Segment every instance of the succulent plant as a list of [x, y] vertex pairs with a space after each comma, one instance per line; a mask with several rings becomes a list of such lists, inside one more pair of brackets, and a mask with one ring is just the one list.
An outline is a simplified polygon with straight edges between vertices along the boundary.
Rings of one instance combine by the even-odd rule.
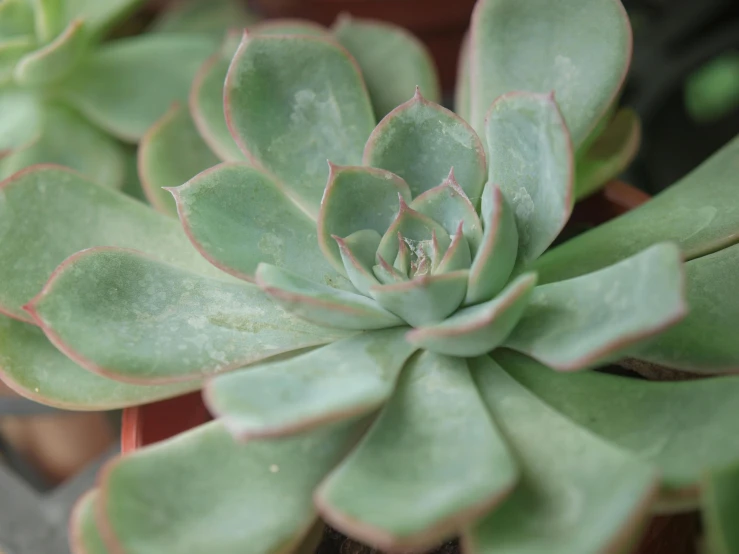
[[603, 146], [630, 51], [629, 24], [616, 0], [543, 1], [479, 0], [465, 54], [456, 114], [417, 93], [401, 104], [406, 82], [379, 108], [381, 85], [365, 56], [353, 57], [332, 37], [249, 32], [230, 63], [223, 96], [217, 93], [222, 54], [204, 67], [191, 94], [192, 114], [175, 108], [141, 145], [140, 168], [153, 198], [159, 185], [220, 158], [228, 160], [172, 189], [184, 232], [174, 220], [58, 167], [38, 167], [18, 173], [2, 185], [0, 260], [0, 308], [0, 367], [5, 381], [21, 393], [51, 404], [85, 410], [145, 403], [201, 388], [216, 420], [116, 461], [103, 471], [98, 488], [81, 500], [73, 522], [73, 547], [79, 552], [278, 553], [311, 549], [322, 519], [350, 536], [388, 550], [417, 550], [459, 534], [466, 552], [583, 554], [628, 551], [651, 512], [706, 506], [712, 543], [730, 553], [736, 538], [725, 523], [734, 520], [739, 444], [732, 427], [739, 412], [737, 376], [659, 383], [589, 371], [622, 357], [697, 374], [733, 373], [739, 365], [734, 326], [739, 319], [736, 168], [739, 138], [648, 205], [550, 249], [570, 214], [585, 159], [601, 161], [598, 182], [629, 156]]
[[[185, 98], [196, 69], [217, 49], [220, 36], [214, 37], [191, 25], [185, 16], [192, 11], [192, 3], [162, 17], [156, 32], [107, 42], [103, 41], [110, 30], [142, 2], [138, 0], [3, 0], [0, 4], [0, 123], [0, 177], [5, 178], [18, 170], [36, 163], [56, 163], [76, 169], [100, 183], [120, 189], [130, 178], [127, 161], [131, 156], [124, 144], [137, 142], [145, 131], [164, 113], [173, 101]], [[221, 36], [229, 25], [240, 25], [238, 14], [229, 13], [229, 21], [219, 20]], [[233, 4], [230, 0], [209, 2], [208, 12]]]

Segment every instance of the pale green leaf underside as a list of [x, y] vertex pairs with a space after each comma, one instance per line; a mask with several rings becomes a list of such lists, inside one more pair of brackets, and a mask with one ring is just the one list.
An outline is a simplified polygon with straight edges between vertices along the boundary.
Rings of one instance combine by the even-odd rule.
[[21, 395], [41, 403], [68, 410], [108, 410], [146, 403], [179, 395], [200, 388], [200, 382], [192, 381], [187, 383], [155, 386], [140, 386], [123, 383], [100, 376], [80, 367], [56, 349], [38, 328], [0, 315], [0, 375], [3, 381]]
[[331, 523], [355, 537], [385, 549], [423, 549], [453, 535], [471, 521], [488, 510], [510, 490], [517, 478], [516, 466], [504, 442], [489, 417], [469, 373], [465, 360], [424, 352], [409, 362], [400, 379], [395, 393], [363, 441], [330, 475], [317, 491], [316, 500], [322, 515]]
[[357, 66], [341, 47], [329, 40], [315, 37], [258, 36], [244, 40], [232, 62], [225, 87], [226, 117], [233, 135], [243, 150], [281, 180], [307, 213], [316, 217], [329, 172], [326, 160], [341, 165], [360, 165], [363, 147], [375, 123], [368, 95]]
[[518, 264], [529, 263], [541, 255], [557, 236], [569, 218], [572, 209], [573, 163], [570, 137], [554, 98], [546, 95], [515, 92], [497, 99], [491, 108], [486, 119], [485, 132], [489, 150], [488, 159], [488, 182], [498, 185], [514, 213], [519, 236]]
[[520, 466], [523, 478], [513, 493], [501, 506], [466, 533], [464, 539], [471, 551], [480, 554], [528, 554], [543, 552], [550, 554], [591, 554], [595, 552], [619, 552], [628, 547], [635, 526], [639, 526], [645, 519], [656, 481], [656, 475], [650, 467], [611, 445], [559, 414], [520, 385], [489, 357], [470, 360], [470, 367], [482, 395]]
[[202, 258], [190, 243], [176, 220], [157, 213], [146, 206], [119, 193], [93, 183], [74, 173], [61, 168], [51, 167], [22, 172], [5, 183], [0, 190], [0, 259], [13, 260], [13, 264], [0, 264], [0, 308], [11, 316], [30, 321], [28, 315], [20, 307], [39, 292], [54, 269], [67, 257], [83, 249], [95, 246], [116, 246], [135, 249], [156, 255], [163, 260], [210, 276], [229, 278]]
[[152, 124], [162, 116], [174, 101], [185, 101], [194, 76], [205, 59], [217, 49], [218, 42], [205, 36], [189, 36], [155, 34], [119, 40], [102, 47], [82, 63], [65, 82], [64, 98], [97, 125], [123, 140], [134, 142], [140, 139]]
[[210, 409], [219, 416], [232, 434], [241, 440], [262, 436], [273, 436], [297, 433], [331, 421], [346, 419], [375, 410], [390, 397], [403, 364], [416, 348], [404, 340], [405, 328], [369, 332], [345, 339], [285, 361], [264, 364], [218, 377], [208, 385], [206, 398]]
[[736, 325], [739, 320], [739, 245], [733, 246], [690, 261], [685, 265], [687, 289], [686, 294], [689, 311], [685, 319], [656, 337], [644, 345], [628, 353], [633, 357], [673, 368], [699, 373], [739, 372], [739, 344]]
[[376, 21], [357, 19], [345, 16], [338, 21], [333, 30], [335, 37], [352, 55], [358, 62], [367, 85], [377, 120], [381, 119], [388, 113], [411, 97], [417, 85], [425, 97], [435, 102], [441, 102], [440, 87], [433, 60], [422, 42], [402, 27]]
[[408, 333], [408, 340], [422, 348], [447, 355], [466, 357], [477, 356], [491, 351], [502, 343], [517, 323], [524, 312], [536, 281], [536, 274], [524, 274], [515, 280], [495, 298], [486, 302], [459, 310], [442, 322], [432, 326], [418, 328]]
[[477, 207], [485, 181], [485, 155], [479, 138], [468, 124], [452, 112], [417, 94], [386, 116], [374, 130], [366, 144], [363, 157], [365, 165], [382, 168], [397, 174], [407, 182], [414, 197], [441, 184], [453, 168], [455, 178], [473, 204]]
[[548, 252], [535, 266], [543, 283], [578, 276], [616, 262], [660, 241], [671, 240], [679, 245], [687, 261], [735, 243], [739, 234], [739, 205], [737, 191], [739, 168], [739, 137], [734, 139], [691, 173], [650, 201], [620, 217], [583, 234]]
[[71, 517], [70, 530], [70, 542], [74, 550], [78, 554], [110, 554], [105, 544], [98, 528], [95, 516], [95, 512], [99, 499], [99, 490], [93, 489], [78, 500]]
[[263, 441], [254, 440], [245, 445], [237, 443], [218, 421], [197, 428], [119, 460], [105, 472], [101, 483], [103, 516], [122, 551], [140, 554], [161, 554], [166, 551], [181, 554], [244, 554], [279, 554], [297, 546], [309, 531], [316, 518], [312, 500], [313, 489], [352, 444], [357, 432], [356, 425], [344, 423], [323, 428], [301, 436]]
[[686, 312], [683, 289], [684, 281], [680, 252], [673, 243], [661, 243], [625, 260], [596, 272], [568, 280], [536, 287], [524, 315], [503, 345], [527, 354], [553, 368], [564, 371], [582, 369], [597, 363], [658, 332], [682, 318]]
[[739, 551], [739, 529], [736, 524], [739, 517], [739, 465], [735, 464], [713, 472], [706, 476], [704, 497], [702, 503], [707, 539], [711, 554], [734, 554]]
[[275, 355], [329, 342], [346, 335], [343, 331], [316, 327], [280, 310], [257, 286], [246, 283], [229, 283], [204, 277], [158, 261], [135, 251], [110, 248], [102, 248], [83, 252], [69, 259], [57, 271], [33, 304], [35, 316], [55, 345], [86, 368], [127, 381], [146, 384], [189, 380], [241, 367]]
[[292, 272], [266, 264], [259, 264], [256, 275], [256, 281], [274, 301], [299, 317], [318, 324], [338, 328], [356, 330], [380, 329], [402, 325], [402, 320], [386, 310], [373, 300], [357, 293], [335, 289], [312, 281]]
[[471, 120], [476, 130], [482, 131], [484, 116], [492, 102], [500, 95], [514, 91], [528, 91], [538, 93], [554, 92], [576, 147], [584, 141], [614, 100], [627, 70], [631, 52], [631, 31], [624, 9], [618, 0], [570, 0], [554, 2], [547, 0], [522, 1], [518, 0], [480, 0], [476, 6], [471, 25]]
[[43, 121], [40, 125], [40, 135], [30, 144], [12, 152], [0, 160], [0, 178], [7, 178], [15, 172], [35, 164], [45, 163], [62, 165], [78, 171], [96, 183], [119, 189], [123, 185], [125, 169], [124, 153], [121, 144], [114, 139], [90, 124], [71, 110], [62, 106], [49, 105], [43, 108]]
[[138, 162], [139, 176], [148, 200], [160, 212], [171, 215], [177, 215], [177, 209], [172, 195], [162, 188], [180, 186], [202, 171], [216, 165], [219, 161], [200, 136], [186, 108], [181, 106], [175, 106], [152, 126], [140, 142], [138, 153]]
[[700, 480], [705, 472], [739, 460], [739, 442], [733, 426], [739, 415], [739, 407], [735, 401], [739, 388], [739, 377], [708, 379], [677, 382], [653, 382], [593, 372], [560, 375], [531, 359], [513, 352], [502, 350], [494, 354], [495, 359], [520, 383], [560, 413], [615, 445], [630, 451], [639, 458], [656, 466], [659, 470], [665, 498], [680, 496], [695, 497]]

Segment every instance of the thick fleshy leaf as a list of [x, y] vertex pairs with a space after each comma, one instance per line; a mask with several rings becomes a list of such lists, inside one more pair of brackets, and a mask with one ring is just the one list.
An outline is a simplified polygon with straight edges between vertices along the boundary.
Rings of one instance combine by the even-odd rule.
[[398, 315], [412, 326], [420, 326], [438, 323], [457, 309], [464, 299], [467, 287], [468, 271], [463, 270], [441, 274], [420, 276], [410, 280], [399, 283], [374, 286], [370, 289], [370, 293], [377, 302], [388, 310]]
[[470, 122], [471, 110], [471, 86], [470, 63], [470, 37], [468, 32], [464, 37], [460, 48], [454, 98], [454, 111], [464, 119]]
[[13, 77], [13, 73], [16, 66], [20, 59], [26, 54], [34, 49], [36, 45], [35, 40], [31, 37], [26, 37], [22, 36], [6, 40], [1, 34], [0, 45], [0, 85], [6, 85]]
[[30, 317], [21, 309], [43, 286], [55, 268], [71, 254], [93, 246], [117, 246], [136, 249], [156, 255], [162, 260], [207, 275], [231, 279], [202, 258], [190, 243], [176, 220], [157, 213], [141, 203], [115, 191], [100, 186], [64, 168], [49, 166], [22, 171], [0, 185], [0, 259], [14, 262], [0, 265], [0, 312], [25, 321], [31, 321]]
[[330, 422], [350, 418], [377, 410], [390, 396], [404, 363], [416, 348], [404, 340], [405, 329], [391, 329], [370, 332], [351, 337], [283, 362], [269, 363], [219, 377], [209, 383], [206, 394], [207, 403], [212, 412], [218, 415], [232, 434], [242, 440], [299, 433]]
[[739, 244], [693, 260], [685, 264], [687, 290], [686, 294], [689, 311], [685, 319], [629, 354], [636, 358], [672, 368], [698, 373], [739, 372], [739, 343], [736, 339], [736, 326], [739, 319]]
[[145, 0], [106, 0], [102, 2], [99, 0], [64, 0], [66, 19], [70, 21], [75, 19], [79, 19], [85, 22], [85, 25], [89, 32], [94, 33], [98, 35], [103, 33], [118, 21], [137, 8]]
[[40, 403], [70, 410], [108, 410], [146, 403], [175, 396], [200, 388], [200, 381], [178, 384], [151, 386], [140, 386], [118, 382], [95, 374], [78, 366], [54, 347], [37, 327], [5, 317], [0, 315], [0, 376], [3, 382], [20, 395]]
[[498, 184], [514, 211], [519, 237], [518, 264], [526, 264], [538, 258], [559, 234], [571, 214], [573, 203], [574, 162], [569, 134], [553, 96], [520, 92], [516, 92], [500, 97], [492, 106], [487, 116], [485, 130], [489, 149], [488, 176], [489, 182]]
[[83, 53], [88, 44], [87, 30], [82, 20], [76, 20], [71, 22], [65, 30], [53, 41], [41, 48], [24, 56], [18, 63], [14, 71], [14, 79], [22, 86], [33, 86], [46, 85], [59, 79], [69, 73], [80, 60]]
[[406, 203], [411, 201], [411, 192], [404, 180], [390, 172], [374, 168], [360, 167], [341, 167], [331, 164], [329, 178], [321, 205], [318, 220], [318, 238], [320, 246], [327, 259], [337, 267], [343, 269], [343, 263], [339, 249], [332, 235], [344, 238], [358, 231], [371, 230], [384, 234], [393, 222], [399, 210], [399, 195]]
[[365, 147], [364, 160], [365, 165], [382, 168], [393, 172], [402, 177], [409, 185], [414, 197], [441, 184], [447, 177], [452, 169], [460, 186], [473, 204], [477, 207], [485, 180], [485, 156], [481, 141], [469, 125], [455, 114], [439, 105], [427, 100], [416, 89], [416, 94], [409, 100], [388, 114], [373, 131]]
[[356, 330], [379, 329], [402, 325], [402, 321], [370, 298], [350, 292], [336, 289], [316, 283], [291, 272], [266, 264], [260, 264], [256, 273], [256, 280], [260, 287], [280, 305], [284, 307], [290, 312], [302, 318], [320, 325]]
[[229, 283], [204, 277], [158, 261], [135, 251], [111, 248], [98, 248], [84, 251], [69, 258], [57, 269], [43, 290], [26, 308], [57, 348], [89, 370], [127, 382], [150, 384], [185, 381], [234, 369], [280, 354], [333, 341], [347, 334], [340, 331], [318, 327], [307, 323], [278, 308], [256, 286], [245, 283]]
[[171, 108], [156, 124], [149, 129], [140, 142], [138, 153], [138, 171], [142, 186], [148, 200], [158, 211], [171, 215], [177, 215], [177, 208], [171, 194], [162, 188], [180, 186], [202, 171], [216, 165], [219, 161], [200, 136], [187, 109], [177, 104]]
[[0, 5], [0, 34], [4, 39], [15, 38], [21, 36], [29, 37], [34, 34], [34, 15], [33, 10], [30, 4], [27, 0], [4, 0]]
[[379, 21], [357, 19], [345, 15], [340, 17], [333, 29], [335, 37], [357, 60], [367, 85], [377, 119], [381, 119], [388, 113], [411, 97], [417, 85], [425, 97], [435, 102], [441, 102], [441, 92], [433, 60], [423, 43], [404, 28]]
[[211, 34], [218, 38], [222, 37], [225, 29], [232, 28], [243, 28], [255, 21], [255, 16], [245, 9], [245, 5], [237, 0], [209, 0], [205, 3], [200, 0], [186, 0], [169, 5], [151, 27], [153, 32], [162, 33], [186, 33]]
[[218, 52], [211, 56], [200, 68], [194, 78], [189, 97], [189, 107], [195, 124], [202, 138], [216, 155], [224, 161], [246, 161], [246, 156], [242, 153], [231, 134], [227, 125], [224, 112], [224, 85], [230, 64], [238, 45], [230, 33]]
[[483, 233], [483, 227], [475, 208], [457, 182], [453, 170], [442, 184], [417, 196], [410, 205], [411, 208], [428, 216], [442, 225], [451, 237], [457, 232], [458, 225], [462, 222], [462, 231], [470, 246], [472, 254], [476, 253], [482, 241]]
[[521, 276], [514, 281], [496, 297], [490, 301], [460, 310], [439, 324], [415, 329], [407, 334], [408, 341], [422, 348], [447, 355], [467, 357], [476, 356], [489, 352], [501, 344], [509, 334], [523, 314], [536, 282], [536, 274], [530, 273]]
[[739, 156], [739, 136], [730, 142], [694, 171], [644, 205], [573, 239], [547, 253], [536, 265], [542, 283], [574, 277], [604, 267], [636, 253], [657, 242], [668, 240], [677, 242], [687, 260], [713, 252], [737, 242], [739, 235], [739, 212], [737, 208], [737, 160]]
[[334, 270], [324, 259], [318, 246], [315, 223], [288, 198], [281, 186], [262, 170], [236, 164], [221, 164], [201, 174], [173, 191], [182, 223], [193, 243], [210, 262], [229, 273], [251, 281], [258, 265], [263, 262], [293, 271], [320, 283], [335, 287], [350, 287], [345, 278]]
[[303, 36], [257, 36], [252, 38], [245, 38], [231, 64], [225, 86], [225, 105], [226, 117], [233, 136], [244, 152], [279, 178], [308, 213], [317, 216], [329, 171], [326, 160], [342, 165], [360, 165], [363, 147], [375, 123], [368, 95], [356, 63], [339, 45], [328, 39]]
[[482, 132], [484, 115], [493, 101], [501, 95], [514, 91], [528, 91], [538, 93], [554, 92], [576, 147], [583, 142], [612, 104], [626, 75], [631, 55], [631, 30], [624, 8], [618, 0], [578, 0], [521, 2], [517, 0], [481, 0], [476, 5], [471, 24], [470, 60], [472, 111], [471, 120], [475, 129]]
[[[468, 269], [472, 261], [471, 249], [468, 241], [465, 237], [462, 231], [462, 223], [461, 221], [456, 233], [455, 233], [447, 250], [438, 264], [432, 271], [432, 273], [445, 273], [463, 269]], [[400, 247], [408, 250], [407, 243], [401, 242]]]
[[70, 544], [74, 554], [108, 554], [109, 552], [101, 535], [95, 519], [95, 510], [100, 497], [98, 489], [95, 489], [88, 492], [77, 501], [71, 517], [70, 530]]
[[739, 460], [739, 441], [734, 430], [739, 411], [735, 398], [739, 391], [738, 377], [665, 382], [653, 382], [595, 372], [559, 374], [531, 359], [515, 352], [499, 350], [493, 356], [520, 383], [569, 419], [597, 434], [611, 443], [629, 451], [658, 468], [662, 484], [661, 501], [667, 507], [674, 505], [681, 508], [695, 505], [701, 479], [706, 472]]
[[386, 550], [411, 549], [415, 551], [430, 547], [453, 535], [489, 510], [511, 490], [518, 476], [515, 462], [489, 416], [472, 380], [465, 360], [424, 352], [411, 361], [401, 375], [397, 390], [363, 441], [329, 476], [316, 493], [316, 501], [323, 517], [330, 523], [351, 536]]
[[526, 390], [488, 356], [469, 361], [471, 371], [482, 395], [521, 467], [522, 481], [504, 504], [463, 535], [467, 552], [486, 554], [526, 554], [537, 552], [552, 554], [591, 554], [595, 552], [623, 552], [632, 544], [633, 535], [646, 520], [656, 485], [656, 475], [651, 467], [597, 437], [558, 413]]
[[33, 8], [35, 33], [39, 42], [44, 43], [52, 41], [57, 34], [61, 32], [66, 23], [64, 9], [64, 5], [62, 0], [30, 0], [29, 3]]
[[702, 505], [708, 545], [712, 554], [734, 554], [739, 551], [739, 529], [736, 524], [739, 517], [739, 464], [736, 464], [713, 472], [705, 478], [705, 490]]
[[506, 285], [517, 260], [519, 237], [513, 210], [498, 186], [489, 182], [484, 189], [481, 205], [481, 213], [484, 225], [484, 232], [481, 244], [472, 262], [465, 304], [475, 304], [493, 298]]
[[195, 73], [208, 56], [217, 49], [216, 40], [203, 36], [192, 36], [151, 34], [116, 41], [101, 48], [82, 63], [65, 83], [64, 96], [74, 107], [99, 126], [121, 139], [136, 142], [164, 114], [174, 101], [185, 101]]
[[661, 243], [625, 260], [596, 272], [568, 280], [536, 287], [524, 315], [503, 345], [526, 354], [555, 369], [566, 371], [583, 369], [616, 355], [639, 341], [657, 334], [684, 317], [688, 311], [684, 297], [684, 278], [680, 253], [673, 243]]
[[279, 18], [263, 21], [247, 29], [247, 33], [251, 35], [260, 35], [264, 36], [275, 35], [290, 35], [313, 36], [327, 38], [332, 38], [332, 35], [328, 28], [308, 20], [302, 19]]
[[275, 554], [288, 552], [308, 534], [317, 518], [311, 496], [313, 489], [355, 441], [358, 432], [357, 425], [342, 423], [295, 437], [263, 441], [250, 441], [246, 444], [236, 443], [220, 422], [212, 422], [118, 460], [103, 471], [97, 521], [102, 525], [103, 535], [122, 551], [143, 554], [174, 552], [181, 554], [242, 554], [247, 551], [253, 554]]
[[108, 135], [92, 126], [77, 114], [63, 106], [47, 106], [44, 110], [40, 136], [26, 147], [16, 150], [0, 160], [0, 178], [7, 178], [17, 171], [35, 164], [57, 164], [76, 170], [97, 183], [118, 189], [123, 185], [125, 172], [125, 161], [122, 146]]
[[38, 138], [41, 130], [42, 114], [42, 107], [35, 96], [16, 90], [0, 91], [0, 111], [3, 115], [0, 119], [0, 154], [7, 150], [18, 149], [28, 145]]
[[630, 108], [620, 109], [591, 146], [577, 158], [575, 185], [575, 194], [576, 198], [582, 198], [592, 193], [611, 179], [616, 177], [629, 166], [638, 150], [641, 134], [640, 122], [637, 114]]
[[381, 238], [377, 231], [370, 229], [354, 232], [344, 239], [334, 235], [332, 236], [338, 245], [345, 271], [351, 282], [357, 290], [366, 296], [369, 296], [369, 288], [379, 283], [371, 270], [375, 264], [375, 257]]

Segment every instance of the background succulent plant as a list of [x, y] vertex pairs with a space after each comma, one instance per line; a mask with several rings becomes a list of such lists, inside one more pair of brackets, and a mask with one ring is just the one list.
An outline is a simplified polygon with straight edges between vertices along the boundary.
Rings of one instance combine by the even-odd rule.
[[[216, 48], [228, 25], [239, 27], [247, 22], [247, 14], [230, 0], [218, 0], [206, 4], [199, 2], [199, 26], [190, 21], [196, 3], [191, 2], [164, 16], [154, 25], [154, 32], [107, 42], [103, 41], [111, 29], [143, 3], [139, 0], [4, 0], [0, 5], [0, 134], [0, 153], [5, 154], [0, 163], [0, 177], [4, 178], [18, 170], [35, 163], [56, 163], [76, 169], [100, 183], [120, 189], [131, 177], [129, 169], [131, 156], [124, 143], [135, 143], [175, 100], [185, 98], [195, 71]], [[219, 27], [218, 35], [212, 36], [213, 27]]]
[[[571, 372], [624, 356], [697, 373], [734, 373], [739, 355], [732, 331], [736, 320], [737, 219], [735, 170], [739, 141], [730, 143], [706, 164], [642, 208], [547, 251], [572, 211], [578, 152], [584, 152], [613, 103], [628, 61], [628, 26], [619, 4], [610, 0], [527, 3], [481, 0], [473, 20], [467, 57], [471, 79], [462, 76], [460, 117], [417, 94], [376, 124], [376, 108], [353, 59], [330, 37], [247, 35], [231, 62], [225, 86], [225, 116], [201, 120], [198, 129], [224, 152], [236, 152], [223, 131], [228, 129], [245, 160], [218, 165], [174, 190], [185, 234], [173, 220], [59, 168], [38, 168], [17, 174], [4, 183], [1, 257], [16, 262], [0, 269], [0, 307], [13, 319], [0, 319], [0, 366], [8, 383], [28, 395], [60, 406], [95, 409], [131, 405], [198, 389], [207, 377], [206, 399], [219, 420], [115, 462], [102, 475], [99, 488], [81, 501], [74, 523], [76, 548], [89, 552], [288, 552], [310, 544], [318, 515], [350, 535], [387, 548], [422, 548], [461, 532], [468, 552], [594, 552], [627, 550], [649, 512], [707, 505], [713, 544], [733, 544], [724, 524], [737, 514], [729, 495], [714, 492], [734, 485], [739, 443], [733, 433], [739, 377], [655, 384], [596, 372]], [[141, 171], [168, 160], [162, 125], [142, 148]], [[204, 143], [182, 111], [169, 117], [186, 125], [196, 152]], [[204, 72], [194, 90], [218, 83]], [[165, 149], [147, 159], [144, 152], [156, 144]]]

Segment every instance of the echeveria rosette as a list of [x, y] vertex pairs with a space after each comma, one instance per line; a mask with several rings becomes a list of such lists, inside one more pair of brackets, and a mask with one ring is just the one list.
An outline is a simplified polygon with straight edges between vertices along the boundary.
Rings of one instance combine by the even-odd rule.
[[[176, 17], [166, 12], [161, 19], [163, 29], [141, 35], [108, 42], [103, 41], [110, 30], [141, 4], [141, 0], [5, 0], [0, 5], [0, 151], [0, 177], [4, 178], [19, 170], [37, 163], [54, 163], [73, 168], [102, 184], [117, 188], [128, 185], [132, 178], [129, 168], [130, 149], [125, 143], [135, 143], [174, 101], [186, 99], [191, 80], [201, 63], [215, 51], [223, 33], [231, 25], [240, 25], [246, 14], [236, 17], [231, 12], [228, 20], [210, 17], [211, 23], [220, 25], [220, 36], [214, 37], [187, 23], [188, 6], [180, 7]], [[231, 5], [233, 12], [242, 12], [229, 0], [216, 0], [201, 16], [212, 16], [222, 6]]]
[[[728, 325], [704, 347], [682, 350], [679, 363], [717, 372], [737, 370], [736, 341], [729, 341], [737, 273], [735, 165], [739, 141], [734, 141], [696, 172], [645, 207], [545, 253], [571, 213], [574, 162], [566, 106], [604, 107], [623, 70], [574, 89], [560, 116], [559, 91], [521, 85], [501, 91], [478, 136], [465, 121], [419, 95], [389, 113], [379, 125], [359, 68], [330, 37], [252, 37], [244, 41], [229, 68], [225, 119], [210, 119], [222, 140], [229, 127], [248, 162], [228, 161], [174, 189], [186, 237], [172, 219], [54, 167], [25, 172], [4, 183], [1, 255], [17, 260], [16, 269], [0, 266], [0, 307], [16, 319], [32, 320], [76, 365], [42, 340], [41, 330], [15, 320], [0, 329], [0, 364], [11, 384], [53, 404], [126, 406], [197, 389], [207, 378], [206, 400], [220, 419], [112, 463], [75, 513], [74, 538], [78, 551], [217, 553], [279, 553], [309, 550], [320, 516], [357, 539], [395, 549], [422, 548], [459, 533], [466, 552], [586, 554], [627, 549], [650, 510], [694, 507], [707, 470], [716, 482], [732, 482], [718, 471], [739, 459], [735, 434], [737, 377], [656, 384], [583, 370], [618, 355], [643, 356], [676, 352], [662, 338], [700, 328], [717, 313]], [[556, 42], [541, 53], [566, 56], [573, 65], [555, 67], [587, 74], [592, 44], [582, 44], [581, 55]], [[690, 314], [665, 333], [641, 340], [684, 315], [679, 251], [684, 258]], [[597, 0], [604, 13], [585, 15], [600, 28], [627, 23], [609, 18], [617, 3]], [[703, 499], [719, 525], [734, 508], [716, 495]], [[481, 1], [473, 32], [483, 33], [481, 11], [518, 7], [521, 2]], [[579, 135], [598, 124], [578, 115]], [[572, 13], [556, 25], [578, 25]], [[425, 299], [408, 310], [411, 296]]]

